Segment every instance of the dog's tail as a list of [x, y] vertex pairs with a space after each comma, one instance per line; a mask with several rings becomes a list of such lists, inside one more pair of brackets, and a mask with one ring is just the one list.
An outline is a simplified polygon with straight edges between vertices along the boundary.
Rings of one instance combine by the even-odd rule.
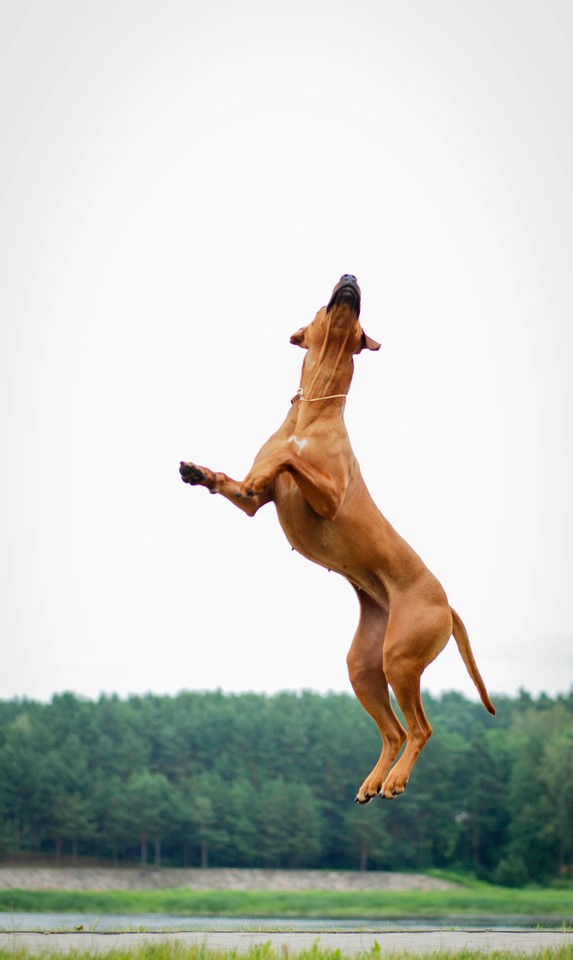
[[453, 628], [452, 632], [465, 666], [479, 693], [482, 702], [484, 706], [490, 713], [495, 715], [496, 711], [491, 701], [473, 655], [466, 629], [459, 615], [450, 607], [453, 621]]

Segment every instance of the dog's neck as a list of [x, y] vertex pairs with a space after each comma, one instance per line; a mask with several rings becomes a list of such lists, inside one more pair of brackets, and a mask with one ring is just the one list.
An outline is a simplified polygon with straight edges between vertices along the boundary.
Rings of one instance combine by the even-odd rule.
[[321, 345], [313, 346], [309, 349], [303, 365], [299, 390], [294, 399], [303, 408], [297, 412], [307, 420], [343, 415], [346, 397], [350, 387], [353, 375], [353, 358], [349, 345], [350, 334], [333, 336], [329, 328]]

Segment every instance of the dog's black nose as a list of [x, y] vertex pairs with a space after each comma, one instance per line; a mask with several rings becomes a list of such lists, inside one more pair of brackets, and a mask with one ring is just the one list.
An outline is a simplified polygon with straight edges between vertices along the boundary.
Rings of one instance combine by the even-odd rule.
[[348, 281], [352, 282], [357, 283], [357, 279], [354, 275], [348, 274], [344, 274], [340, 279], [340, 281]]

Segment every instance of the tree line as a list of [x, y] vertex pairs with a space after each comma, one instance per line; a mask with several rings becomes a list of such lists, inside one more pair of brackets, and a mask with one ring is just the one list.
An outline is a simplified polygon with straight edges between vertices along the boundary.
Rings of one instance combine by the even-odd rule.
[[114, 864], [135, 861], [169, 865], [303, 868], [408, 869], [447, 868], [470, 869], [482, 878], [509, 885], [569, 876], [573, 866], [573, 689], [568, 696], [533, 698], [524, 691], [516, 698], [496, 697], [497, 718], [490, 717], [479, 704], [453, 692], [423, 698], [434, 733], [416, 766], [405, 794], [394, 801], [376, 800], [363, 808], [353, 802], [358, 785], [377, 759], [380, 743], [375, 726], [352, 696], [344, 694], [286, 693], [274, 695], [184, 692], [176, 696], [104, 696], [93, 702], [65, 692], [46, 704], [25, 700], [0, 701], [0, 859], [28, 856], [109, 858]]

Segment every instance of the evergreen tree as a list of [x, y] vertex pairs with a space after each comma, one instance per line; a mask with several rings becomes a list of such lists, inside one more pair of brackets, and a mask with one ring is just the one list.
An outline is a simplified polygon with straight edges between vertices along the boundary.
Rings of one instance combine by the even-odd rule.
[[565, 875], [573, 868], [573, 693], [553, 699], [545, 696], [536, 699], [522, 691], [517, 698], [497, 697], [498, 717], [490, 718], [479, 704], [454, 693], [425, 698], [434, 733], [415, 768], [404, 796], [389, 804], [376, 800], [365, 808], [353, 804], [357, 785], [378, 756], [380, 744], [377, 728], [351, 695], [284, 692], [275, 696], [185, 692], [176, 697], [102, 697], [94, 703], [66, 692], [45, 705], [29, 701], [0, 702], [0, 855], [35, 850], [60, 856], [69, 849], [74, 859], [85, 854], [138, 859], [159, 862], [244, 866], [303, 866], [410, 869], [463, 865], [509, 885]]

